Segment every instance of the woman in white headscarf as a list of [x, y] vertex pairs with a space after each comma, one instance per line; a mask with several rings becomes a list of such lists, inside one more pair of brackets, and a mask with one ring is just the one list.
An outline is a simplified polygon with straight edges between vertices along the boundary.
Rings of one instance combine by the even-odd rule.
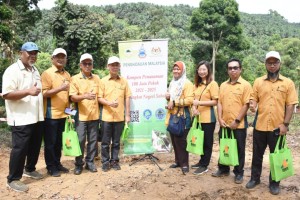
[[173, 66], [173, 78], [170, 83], [168, 91], [166, 94], [166, 98], [168, 101], [167, 107], [168, 111], [166, 119], [166, 125], [170, 124], [169, 123], [170, 115], [178, 113], [179, 115], [184, 116], [185, 120], [185, 128], [183, 136], [178, 136], [178, 134], [170, 132], [170, 134], [174, 150], [175, 156], [175, 163], [170, 166], [170, 168], [175, 168], [180, 167], [183, 174], [189, 173], [189, 154], [186, 150], [187, 143], [186, 138], [189, 130], [191, 126], [191, 114], [190, 109], [193, 102], [194, 97], [193, 90], [193, 85], [186, 77], [186, 69], [185, 64], [181, 61], [176, 61]]

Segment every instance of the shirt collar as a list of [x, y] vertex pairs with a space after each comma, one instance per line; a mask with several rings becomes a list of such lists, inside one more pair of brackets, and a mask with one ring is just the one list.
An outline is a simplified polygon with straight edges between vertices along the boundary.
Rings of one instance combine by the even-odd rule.
[[85, 76], [84, 73], [80, 72], [82, 76], [81, 78], [85, 79], [89, 79], [93, 78], [93, 75], [92, 72], [90, 76]]
[[[239, 83], [240, 85], [242, 78], [240, 75], [236, 82], [237, 83]], [[231, 79], [229, 78], [227, 82], [227, 83], [231, 84]]]
[[[17, 62], [18, 65], [20, 70], [24, 70], [28, 71], [26, 67], [24, 65], [20, 59], [18, 59]], [[31, 72], [33, 72], [37, 70], [33, 65], [32, 68]]]
[[[265, 75], [264, 78], [264, 80], [269, 80], [270, 82], [270, 77], [267, 75]], [[275, 79], [275, 83], [277, 80], [280, 80], [281, 82], [282, 78], [280, 78], [281, 76], [279, 73], [278, 76], [276, 80]]]
[[57, 73], [65, 72], [65, 69], [63, 68], [60, 70], [59, 71], [55, 65], [52, 65], [52, 68], [54, 72], [59, 72]]
[[[109, 73], [108, 77], [109, 75], [109, 80], [113, 79]], [[120, 76], [118, 74], [117, 79], [120, 79]]]

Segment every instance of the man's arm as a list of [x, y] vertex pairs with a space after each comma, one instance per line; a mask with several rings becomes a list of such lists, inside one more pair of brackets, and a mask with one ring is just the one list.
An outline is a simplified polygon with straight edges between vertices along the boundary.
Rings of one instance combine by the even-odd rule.
[[222, 105], [218, 100], [217, 108], [218, 120], [221, 127], [226, 127], [226, 123], [225, 122], [222, 118]]
[[290, 105], [287, 105], [286, 108], [285, 113], [284, 120], [283, 124], [281, 124], [279, 125], [280, 131], [280, 135], [282, 135], [286, 134], [288, 130], [288, 126], [292, 117], [294, 109], [295, 104], [294, 106], [294, 104]]
[[125, 101], [126, 111], [126, 115], [125, 119], [126, 123], [129, 123], [130, 121], [130, 97], [127, 97]]
[[35, 83], [31, 88], [17, 91], [10, 92], [6, 94], [3, 95], [3, 98], [9, 100], [19, 100], [29, 95], [33, 96], [37, 96], [41, 91], [41, 89], [37, 87], [37, 83]]
[[238, 115], [234, 121], [230, 124], [230, 128], [232, 129], [236, 129], [238, 126], [240, 122], [245, 116], [249, 107], [249, 104], [247, 103], [244, 105], [243, 105]]

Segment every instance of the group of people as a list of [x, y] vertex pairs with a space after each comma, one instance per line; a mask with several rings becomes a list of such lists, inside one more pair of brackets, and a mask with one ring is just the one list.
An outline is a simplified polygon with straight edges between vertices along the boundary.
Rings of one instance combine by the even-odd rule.
[[[190, 167], [196, 169], [192, 174], [199, 175], [208, 171], [208, 166], [211, 159], [214, 136], [214, 132], [217, 120], [220, 125], [219, 140], [222, 134], [222, 129], [228, 129], [229, 137], [233, 134], [237, 142], [237, 148], [239, 165], [234, 166], [233, 172], [235, 176], [234, 181], [237, 185], [243, 183], [245, 156], [245, 147], [248, 123], [247, 120], [247, 112], [249, 108], [251, 112], [256, 112], [254, 122], [252, 163], [251, 170], [251, 178], [245, 187], [251, 189], [260, 183], [262, 168], [263, 157], [266, 147], [269, 146], [270, 154], [274, 152], [277, 141], [280, 135], [287, 134], [289, 124], [292, 117], [295, 105], [299, 103], [295, 87], [293, 81], [280, 74], [281, 62], [281, 58], [279, 53], [275, 51], [269, 51], [265, 57], [265, 65], [267, 74], [256, 79], [253, 86], [241, 76], [242, 70], [242, 64], [240, 60], [234, 58], [229, 60], [226, 64], [226, 70], [230, 78], [219, 86], [212, 78], [212, 70], [208, 61], [202, 61], [197, 65], [195, 73], [194, 84], [186, 78], [186, 68], [184, 63], [180, 61], [175, 62], [173, 66], [173, 78], [170, 83], [166, 95], [168, 112], [166, 119], [166, 123], [168, 126], [171, 114], [183, 115], [185, 119], [185, 128], [183, 136], [170, 132], [172, 143], [174, 148], [175, 162], [169, 168], [181, 168], [183, 174], [189, 173], [189, 154], [186, 149], [187, 145], [187, 135], [192, 124], [192, 116], [197, 117], [204, 133], [204, 155], [201, 155], [199, 162]], [[231, 168], [218, 162], [218, 170], [211, 175], [217, 177], [228, 176]], [[273, 181], [270, 173], [269, 178], [269, 189], [271, 194], [276, 195], [280, 193], [279, 182]], [[278, 136], [273, 130], [278, 128], [280, 130]], [[215, 113], [215, 105], [218, 111]]]
[[[64, 68], [67, 62], [67, 52], [61, 48], [55, 49], [52, 54], [52, 65], [40, 75], [37, 69], [34, 65], [37, 60], [39, 49], [34, 42], [27, 42], [22, 45], [17, 62], [8, 67], [3, 74], [2, 96], [5, 100], [7, 122], [12, 131], [12, 147], [9, 164], [9, 174], [7, 178], [7, 186], [15, 191], [24, 192], [30, 188], [19, 180], [24, 176], [39, 180], [44, 176], [35, 170], [40, 151], [42, 140], [44, 140], [44, 154], [47, 172], [50, 176], [57, 177], [64, 173], [68, 173], [69, 169], [63, 166], [61, 162], [62, 136], [65, 126], [66, 119], [69, 114], [66, 109], [71, 109], [70, 105], [73, 103], [77, 112], [75, 116], [75, 126], [78, 136], [82, 155], [75, 158], [75, 167], [74, 174], [78, 175], [82, 173], [84, 167], [91, 172], [98, 172], [93, 160], [98, 152], [97, 136], [99, 131], [99, 122], [101, 121], [102, 138], [101, 147], [102, 169], [105, 173], [110, 169], [120, 170], [119, 160], [120, 138], [125, 122], [130, 123], [130, 101], [131, 92], [127, 80], [119, 76], [120, 66], [120, 59], [115, 56], [109, 57], [107, 65], [110, 74], [101, 79], [96, 75], [92, 73], [94, 59], [91, 54], [85, 53], [81, 55], [79, 62], [80, 72], [72, 77]], [[86, 156], [84, 157], [86, 140], [87, 144]], [[101, 117], [100, 114], [100, 104], [101, 106]]]

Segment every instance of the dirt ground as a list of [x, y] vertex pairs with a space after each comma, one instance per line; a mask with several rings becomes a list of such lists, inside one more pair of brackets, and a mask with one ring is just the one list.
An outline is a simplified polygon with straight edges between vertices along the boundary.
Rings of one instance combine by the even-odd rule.
[[[122, 170], [118, 171], [111, 170], [108, 172], [102, 172], [100, 168], [101, 164], [99, 160], [95, 162], [98, 168], [98, 173], [92, 173], [85, 170], [80, 176], [73, 175], [74, 165], [73, 157], [62, 157], [62, 164], [72, 170], [68, 174], [64, 174], [60, 177], [49, 177], [46, 172], [43, 151], [41, 151], [40, 158], [36, 169], [45, 176], [42, 180], [35, 180], [28, 178], [21, 178], [30, 188], [27, 193], [20, 193], [12, 191], [6, 188], [6, 177], [8, 173], [8, 167], [10, 148], [0, 148], [0, 199], [71, 199], [141, 199], [145, 200], [150, 199], [199, 199], [208, 200], [212, 199], [221, 200], [226, 199], [241, 200], [273, 199], [292, 200], [300, 199], [300, 142], [298, 134], [293, 134], [288, 137], [288, 145], [292, 150], [294, 161], [295, 175], [286, 179], [281, 181], [281, 192], [278, 196], [274, 196], [269, 193], [268, 186], [269, 163], [268, 162], [268, 153], [266, 151], [263, 166], [263, 171], [260, 185], [251, 190], [244, 188], [250, 177], [250, 173], [252, 150], [252, 128], [248, 132], [247, 143], [244, 182], [238, 185], [234, 183], [234, 176], [232, 172], [229, 176], [222, 178], [215, 178], [210, 175], [217, 169], [218, 149], [219, 148], [216, 135], [215, 140], [212, 159], [209, 167], [209, 171], [205, 174], [197, 176], [192, 174], [193, 169], [186, 175], [182, 174], [180, 169], [172, 169], [168, 168], [173, 162], [174, 158], [173, 153], [153, 154], [159, 158], [158, 164], [164, 169], [161, 172], [148, 158], [129, 167], [130, 162], [142, 156], [121, 156], [121, 164]], [[200, 157], [190, 154], [190, 165], [195, 164]]]

